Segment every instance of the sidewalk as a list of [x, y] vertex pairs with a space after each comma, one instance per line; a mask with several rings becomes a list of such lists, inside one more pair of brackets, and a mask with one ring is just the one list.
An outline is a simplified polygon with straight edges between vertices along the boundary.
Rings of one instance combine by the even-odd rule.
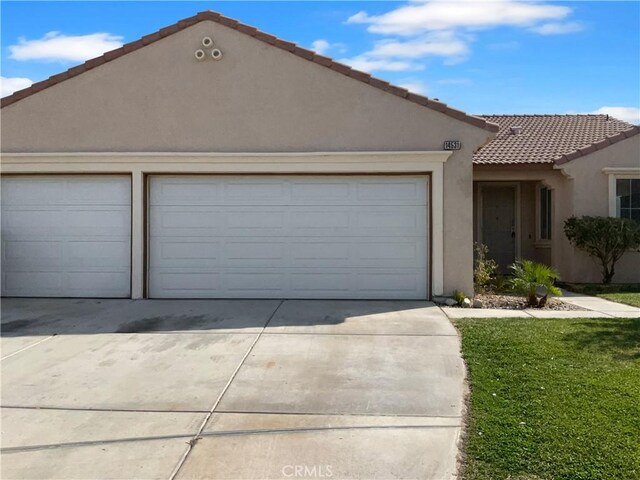
[[519, 310], [497, 309], [481, 309], [446, 307], [440, 307], [450, 319], [465, 318], [586, 318], [640, 318], [640, 308], [614, 302], [597, 297], [580, 294], [563, 290], [563, 297], [556, 297], [560, 300], [585, 309], [581, 311], [577, 310], [567, 311], [531, 309]]

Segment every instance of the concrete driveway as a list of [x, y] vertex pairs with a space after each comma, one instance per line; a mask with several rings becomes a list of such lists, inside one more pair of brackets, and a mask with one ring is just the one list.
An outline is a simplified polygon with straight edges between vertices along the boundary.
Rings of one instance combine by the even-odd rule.
[[455, 473], [463, 396], [464, 369], [455, 330], [440, 309], [427, 302], [385, 301], [242, 301], [238, 300], [172, 301], [2, 299], [2, 478], [66, 479], [147, 478], [285, 479], [290, 478], [380, 479], [444, 479]]

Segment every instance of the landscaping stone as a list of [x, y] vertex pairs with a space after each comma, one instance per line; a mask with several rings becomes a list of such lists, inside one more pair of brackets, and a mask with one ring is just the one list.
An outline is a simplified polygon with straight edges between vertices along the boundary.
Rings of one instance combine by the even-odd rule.
[[[529, 309], [526, 298], [513, 295], [489, 294], [479, 294], [474, 297], [474, 308], [493, 309], [520, 310]], [[585, 310], [585, 309], [576, 305], [561, 301], [557, 298], [549, 298], [545, 306], [539, 309], [540, 310], [570, 311]], [[482, 306], [475, 307], [477, 301]]]
[[481, 299], [475, 298], [473, 302], [473, 308], [483, 308], [483, 303]]
[[471, 302], [469, 298], [464, 298], [464, 299], [461, 304], [462, 307], [465, 308], [471, 308]]
[[450, 298], [446, 298], [444, 302], [446, 306], [454, 306], [458, 304], [454, 299]]

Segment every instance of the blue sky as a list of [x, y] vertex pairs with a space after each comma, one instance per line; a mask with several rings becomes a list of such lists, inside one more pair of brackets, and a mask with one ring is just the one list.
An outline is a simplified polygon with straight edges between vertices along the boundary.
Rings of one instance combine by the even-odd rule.
[[640, 123], [640, 2], [555, 2], [500, 0], [490, 2], [475, 0], [464, 2], [439, 1], [383, 2], [2, 2], [2, 94], [28, 86], [30, 81], [38, 81], [92, 57], [206, 9], [214, 10], [372, 73], [377, 76], [443, 101], [471, 113], [574, 113], [605, 112], [635, 123]]

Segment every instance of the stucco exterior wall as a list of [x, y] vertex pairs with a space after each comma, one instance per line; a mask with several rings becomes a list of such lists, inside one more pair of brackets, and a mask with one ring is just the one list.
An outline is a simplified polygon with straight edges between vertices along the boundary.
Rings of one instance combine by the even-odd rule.
[[[603, 172], [603, 168], [640, 168], [640, 134], [552, 169], [548, 168], [520, 166], [490, 167], [475, 166], [474, 171], [474, 182], [483, 181], [521, 181], [521, 213], [522, 217], [521, 250], [523, 256], [551, 265], [559, 271], [563, 282], [601, 282], [601, 273], [598, 264], [589, 256], [571, 245], [564, 234], [564, 221], [573, 215], [609, 216], [609, 176]], [[531, 220], [525, 221], [525, 209], [534, 219], [532, 235], [535, 241], [535, 228], [537, 203], [534, 188], [532, 204], [528, 186], [530, 182], [542, 182], [553, 190], [553, 199], [552, 240], [550, 249], [538, 246], [528, 238], [527, 226]], [[640, 282], [640, 252], [628, 252], [617, 264], [614, 282]]]
[[[541, 262], [554, 267], [559, 271], [563, 280], [569, 272], [568, 267], [563, 260], [566, 249], [573, 249], [567, 242], [563, 242], [562, 226], [565, 218], [569, 216], [572, 209], [572, 201], [568, 179], [557, 170], [553, 170], [550, 166], [518, 167], [509, 166], [491, 167], [475, 166], [474, 171], [474, 184], [481, 182], [519, 182], [520, 190], [520, 251], [521, 257]], [[536, 189], [538, 184], [544, 184], [553, 190], [552, 241], [548, 244], [536, 240], [537, 209]]]
[[[21, 100], [2, 109], [3, 126], [1, 136], [3, 152], [312, 152], [421, 151], [442, 150], [443, 140], [460, 139], [464, 148], [455, 152], [444, 165], [443, 196], [446, 214], [444, 220], [444, 292], [449, 293], [456, 289], [470, 291], [472, 287], [472, 152], [493, 137], [490, 133], [339, 74], [216, 23], [203, 22]], [[222, 61], [196, 61], [194, 53], [204, 35], [211, 36], [223, 53]]]
[[[603, 168], [640, 168], [640, 135], [636, 135], [606, 148], [576, 159], [561, 166], [562, 170], [569, 176], [574, 207], [573, 211], [576, 216], [588, 215], [595, 216], [609, 216], [609, 196], [608, 175], [603, 172]], [[597, 263], [585, 254], [579, 251], [573, 251], [564, 259], [572, 272], [569, 281], [582, 282], [601, 282], [601, 274]], [[616, 266], [616, 274], [612, 282], [640, 282], [640, 252], [629, 252], [622, 257]]]

